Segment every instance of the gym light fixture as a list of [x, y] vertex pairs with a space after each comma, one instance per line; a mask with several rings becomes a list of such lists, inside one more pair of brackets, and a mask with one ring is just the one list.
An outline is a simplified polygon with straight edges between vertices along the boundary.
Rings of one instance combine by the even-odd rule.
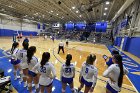
[[106, 1], [106, 5], [110, 4], [110, 2], [108, 1]]

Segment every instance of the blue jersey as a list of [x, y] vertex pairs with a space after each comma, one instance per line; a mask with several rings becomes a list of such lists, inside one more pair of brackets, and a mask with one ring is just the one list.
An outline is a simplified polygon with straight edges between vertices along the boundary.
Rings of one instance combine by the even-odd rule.
[[29, 39], [25, 38], [23, 42], [29, 43]]

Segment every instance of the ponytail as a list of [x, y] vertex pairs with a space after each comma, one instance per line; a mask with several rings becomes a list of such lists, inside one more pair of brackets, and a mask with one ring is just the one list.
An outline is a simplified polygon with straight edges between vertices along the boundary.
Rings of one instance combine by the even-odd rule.
[[72, 59], [72, 55], [71, 54], [67, 54], [66, 59], [66, 64], [65, 62], [66, 66], [70, 66], [71, 61]]
[[18, 42], [14, 42], [12, 45], [11, 52], [12, 55], [13, 53], [13, 52], [15, 49], [19, 44]]
[[27, 51], [27, 63], [29, 64], [33, 56], [36, 51], [36, 47], [34, 46], [33, 46], [29, 47], [29, 49]]
[[41, 67], [43, 67], [46, 63], [47, 62], [49, 61], [50, 57], [50, 53], [48, 52], [44, 52], [42, 56], [42, 59], [40, 65], [41, 63]]
[[91, 54], [87, 57], [86, 64], [87, 65], [89, 65], [90, 64], [91, 66], [96, 59], [96, 55], [95, 54]]
[[22, 45], [25, 50], [28, 50], [29, 43], [27, 42], [23, 42]]
[[120, 70], [120, 74], [118, 80], [118, 86], [121, 87], [122, 87], [123, 80], [123, 76], [124, 72], [123, 69], [122, 56], [117, 54], [118, 55], [114, 55], [115, 60], [116, 62], [119, 66]]

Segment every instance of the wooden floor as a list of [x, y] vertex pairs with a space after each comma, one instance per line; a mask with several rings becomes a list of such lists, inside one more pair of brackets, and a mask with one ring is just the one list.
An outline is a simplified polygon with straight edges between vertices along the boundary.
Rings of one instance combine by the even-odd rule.
[[[55, 42], [53, 42], [49, 39], [45, 40], [44, 39], [40, 37], [41, 38], [34, 38], [30, 39], [30, 46], [36, 46], [37, 48], [37, 53], [35, 54], [39, 59], [40, 61], [42, 53], [47, 51], [51, 53], [51, 57], [50, 61], [54, 64], [57, 72], [57, 78], [60, 79], [60, 68], [62, 64], [58, 61], [61, 61], [63, 64], [65, 61], [65, 57], [67, 53], [71, 53], [73, 56], [73, 61], [75, 65], [76, 63], [76, 70], [79, 71], [80, 71], [81, 66], [82, 64], [85, 60], [88, 54], [92, 53], [96, 54], [97, 58], [97, 61], [95, 65], [97, 66], [98, 70], [98, 79], [97, 84], [95, 88], [94, 93], [105, 93], [105, 87], [106, 83], [103, 81], [107, 80], [103, 77], [102, 76], [103, 73], [106, 68], [105, 63], [102, 57], [103, 54], [105, 54], [109, 56], [111, 55], [109, 51], [106, 47], [105, 45], [96, 45], [88, 43], [76, 42], [74, 42], [70, 41], [68, 47], [65, 47], [65, 53], [64, 55], [61, 51], [59, 55], [57, 53], [59, 40], [55, 40]], [[127, 77], [125, 75], [123, 86], [122, 91], [119, 93], [136, 93], [131, 91], [130, 90], [136, 91], [135, 90], [133, 87], [133, 86]], [[0, 48], [5, 49], [3, 50], [11, 48], [12, 40], [12, 38], [8, 38], [10, 37], [6, 38], [0, 38]], [[79, 80], [78, 82], [79, 73], [80, 72], [76, 72], [76, 76], [74, 80], [74, 84], [76, 88], [79, 86]], [[21, 42], [20, 44], [20, 49], [21, 47]]]

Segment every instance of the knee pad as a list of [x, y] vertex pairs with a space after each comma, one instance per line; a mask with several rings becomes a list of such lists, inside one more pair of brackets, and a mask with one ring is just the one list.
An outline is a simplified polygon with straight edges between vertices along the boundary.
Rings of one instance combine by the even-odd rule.
[[23, 72], [23, 71], [19, 71], [19, 72], [22, 76]]
[[32, 87], [32, 84], [30, 83], [28, 83], [28, 87]]
[[39, 88], [39, 84], [35, 84], [35, 89], [38, 89]]
[[74, 91], [76, 89], [72, 88], [71, 91]]
[[20, 74], [23, 79], [25, 76], [24, 74]]
[[62, 87], [62, 92], [66, 93], [65, 92], [65, 91]]

